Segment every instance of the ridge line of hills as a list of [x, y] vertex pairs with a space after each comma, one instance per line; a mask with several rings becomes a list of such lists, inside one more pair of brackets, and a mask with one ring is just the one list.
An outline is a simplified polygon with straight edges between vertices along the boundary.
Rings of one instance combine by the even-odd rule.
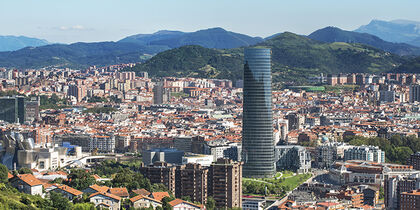
[[228, 31], [221, 28], [214, 28], [187, 33], [178, 31], [160, 31], [153, 34], [141, 34], [130, 36], [116, 42], [106, 42], [63, 44], [54, 44], [37, 47], [27, 47], [16, 51], [0, 52], [0, 66], [5, 67], [29, 68], [52, 67], [71, 67], [82, 68], [93, 65], [102, 66], [122, 63], [143, 62], [133, 68], [128, 70], [149, 72], [153, 76], [184, 76], [237, 79], [241, 78], [243, 46], [259, 46], [270, 47], [273, 52], [273, 81], [294, 81], [298, 83], [305, 77], [313, 76], [323, 73], [341, 73], [360, 72], [373, 73], [391, 71], [411, 72], [415, 73], [420, 71], [417, 67], [420, 60], [412, 57], [420, 55], [420, 48], [404, 43], [392, 43], [370, 34], [342, 30], [334, 27], [326, 27], [312, 33], [306, 37], [288, 32], [266, 39], [258, 37], [253, 37]]

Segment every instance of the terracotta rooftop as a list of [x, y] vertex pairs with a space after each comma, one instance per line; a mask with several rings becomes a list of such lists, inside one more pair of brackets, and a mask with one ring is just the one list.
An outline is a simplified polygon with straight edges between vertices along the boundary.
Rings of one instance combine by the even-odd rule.
[[89, 196], [89, 198], [93, 197], [97, 195], [102, 195], [106, 197], [112, 198], [119, 201], [121, 200], [121, 197], [105, 192], [98, 192], [96, 193], [95, 193]]
[[27, 184], [31, 186], [42, 185], [42, 182], [35, 177], [34, 175], [30, 174], [19, 174], [21, 175], [17, 175], [16, 177], [21, 180]]
[[136, 190], [132, 190], [132, 192], [138, 195], [149, 196], [151, 193], [145, 189], [138, 189]]
[[105, 186], [100, 186], [96, 184], [92, 185], [88, 188], [90, 188], [98, 192], [104, 192], [108, 191], [109, 187]]
[[60, 189], [73, 195], [78, 196], [83, 194], [84, 193], [80, 191], [69, 186], [65, 185], [56, 185], [58, 189]]
[[168, 192], [153, 192], [152, 195], [153, 198], [159, 201], [163, 201], [161, 200], [165, 197], [170, 197]]
[[174, 200], [170, 202], [169, 201], [169, 205], [171, 205], [173, 207], [182, 203], [184, 203], [188, 204], [197, 208], [200, 208], [201, 210], [202, 206], [200, 205], [199, 205], [186, 201], [185, 201], [181, 199], [176, 199]]
[[138, 195], [130, 199], [131, 202], [135, 202], [139, 200], [144, 198], [145, 199], [160, 203], [161, 203], [160, 201], [146, 196], [140, 195]]
[[129, 194], [127, 188], [111, 188], [107, 191], [110, 193], [114, 195], [116, 195], [120, 197], [129, 197]]

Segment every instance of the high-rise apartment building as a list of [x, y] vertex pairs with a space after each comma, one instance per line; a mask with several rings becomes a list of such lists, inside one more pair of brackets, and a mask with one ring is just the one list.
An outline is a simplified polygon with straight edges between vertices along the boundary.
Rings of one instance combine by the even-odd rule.
[[156, 104], [161, 104], [166, 103], [169, 101], [170, 97], [170, 92], [166, 89], [164, 88], [164, 84], [161, 82], [157, 82], [153, 89], [153, 103]]
[[244, 72], [243, 105], [243, 127], [242, 132], [243, 152], [242, 150], [244, 163], [243, 172], [244, 176], [249, 177], [271, 177], [275, 173], [274, 154], [273, 128], [272, 107], [271, 74], [271, 50], [263, 48], [247, 48], [244, 53], [245, 57]]
[[420, 85], [411, 85], [409, 91], [409, 100], [411, 103], [414, 102], [420, 102]]
[[420, 189], [420, 174], [418, 173], [407, 176], [395, 175], [385, 175], [384, 180], [384, 190], [385, 198], [384, 202], [387, 209], [402, 209], [403, 206], [405, 206], [404, 202], [401, 197], [403, 193], [410, 192], [413, 190]]
[[195, 202], [206, 203], [208, 194], [207, 196], [208, 168], [204, 167], [199, 164], [190, 163], [185, 165], [177, 166], [176, 171], [176, 185], [175, 196], [179, 198], [186, 196], [190, 197], [191, 201]]
[[168, 163], [164, 162], [156, 162], [152, 164], [154, 165], [148, 165], [142, 164], [139, 169], [142, 174], [149, 179], [152, 184], [161, 184], [165, 185], [168, 189], [168, 190], [174, 194], [176, 194], [176, 189], [175, 185], [176, 177], [176, 167]]
[[74, 96], [79, 103], [87, 94], [87, 91], [85, 87], [80, 85], [70, 85], [68, 89], [67, 95], [70, 96]]
[[224, 159], [220, 158], [210, 166], [209, 173], [209, 196], [213, 197], [216, 203], [216, 207], [219, 209], [224, 208], [229, 208], [242, 207], [242, 162], [235, 162], [229, 159]]
[[414, 166], [413, 167], [413, 169], [418, 170], [420, 170], [420, 152], [416, 152], [416, 153], [411, 154], [409, 159], [408, 161], [408, 165]]

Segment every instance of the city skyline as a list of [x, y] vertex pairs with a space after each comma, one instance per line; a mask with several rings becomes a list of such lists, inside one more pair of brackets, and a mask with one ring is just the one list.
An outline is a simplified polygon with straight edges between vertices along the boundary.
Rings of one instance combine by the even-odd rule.
[[[130, 35], [153, 33], [160, 30], [177, 30], [189, 32], [207, 28], [220, 27], [228, 30], [255, 36], [265, 37], [281, 32], [288, 31], [300, 34], [308, 34], [320, 28], [328, 26], [334, 26], [349, 30], [353, 30], [362, 25], [368, 24], [373, 19], [387, 20], [404, 19], [420, 21], [420, 16], [416, 10], [420, 6], [419, 2], [408, 1], [398, 2], [376, 0], [367, 2], [358, 0], [350, 2], [322, 1], [313, 2], [309, 1], [267, 1], [263, 4], [257, 1], [235, 2], [194, 1], [184, 0], [175, 2], [167, 1], [123, 1], [116, 4], [111, 1], [77, 1], [57, 2], [48, 0], [38, 1], [24, 0], [20, 1], [4, 1], [0, 3], [0, 18], [4, 20], [0, 24], [2, 35], [21, 35], [45, 39], [53, 43], [93, 42], [102, 41], [116, 41]], [[253, 11], [253, 16], [242, 11]], [[248, 24], [242, 24], [244, 19]], [[260, 24], [263, 20], [266, 24]]]

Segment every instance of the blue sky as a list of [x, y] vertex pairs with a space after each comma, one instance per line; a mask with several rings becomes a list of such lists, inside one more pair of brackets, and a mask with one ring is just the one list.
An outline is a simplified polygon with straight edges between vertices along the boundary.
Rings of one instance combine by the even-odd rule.
[[389, 20], [404, 19], [420, 21], [420, 1], [416, 0], [278, 0], [139, 0], [0, 0], [0, 35], [22, 35], [43, 38], [49, 41], [67, 43], [82, 41], [116, 41], [126, 36], [141, 33], [152, 33], [162, 29], [188, 31], [192, 31], [214, 27], [222, 27], [229, 30], [254, 36], [264, 37], [280, 32], [289, 31], [300, 34], [308, 34], [315, 30], [327, 26], [335, 26], [348, 30], [353, 30], [360, 26], [368, 23], [373, 19]]

